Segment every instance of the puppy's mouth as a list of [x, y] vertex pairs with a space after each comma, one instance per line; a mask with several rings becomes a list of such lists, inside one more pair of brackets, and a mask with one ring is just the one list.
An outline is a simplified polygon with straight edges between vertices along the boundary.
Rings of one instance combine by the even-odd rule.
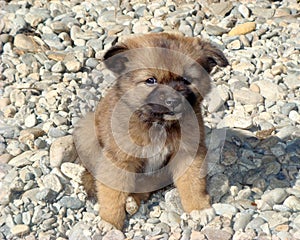
[[145, 105], [138, 111], [140, 116], [143, 121], [151, 121], [149, 122], [158, 121], [176, 121], [183, 117], [183, 111], [178, 109], [177, 111], [173, 110], [173, 111], [163, 106], [154, 104], [148, 104], [146, 105]]
[[182, 112], [174, 113], [176, 112], [167, 112], [169, 113], [164, 113], [163, 115], [163, 119], [167, 121], [174, 121], [179, 120], [182, 116]]

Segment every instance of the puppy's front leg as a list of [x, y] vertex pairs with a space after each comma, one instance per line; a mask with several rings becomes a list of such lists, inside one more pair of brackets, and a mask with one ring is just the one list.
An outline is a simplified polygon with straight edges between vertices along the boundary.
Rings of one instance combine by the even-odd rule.
[[184, 173], [175, 180], [175, 184], [178, 190], [184, 210], [184, 211], [189, 213], [193, 210], [199, 210], [210, 207], [210, 200], [209, 196], [206, 191], [206, 178], [201, 175], [201, 159], [196, 159], [187, 169]]
[[128, 197], [128, 193], [115, 190], [110, 188], [98, 181], [96, 181], [96, 187], [97, 195], [99, 206], [99, 212], [102, 219], [110, 223], [116, 227], [117, 229], [121, 230], [124, 224], [124, 221], [126, 216], [125, 212], [125, 208], [126, 198]]

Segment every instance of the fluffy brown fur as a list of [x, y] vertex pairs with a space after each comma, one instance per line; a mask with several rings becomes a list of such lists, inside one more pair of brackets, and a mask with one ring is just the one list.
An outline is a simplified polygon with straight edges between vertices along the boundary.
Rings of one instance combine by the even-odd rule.
[[[146, 182], [137, 182], [126, 175], [115, 175], [112, 166], [125, 170], [129, 173], [145, 173], [149, 175], [170, 163], [180, 151], [180, 145], [183, 138], [181, 129], [182, 123], [188, 131], [188, 136], [184, 141], [184, 150], [180, 158], [191, 159], [188, 163], [179, 161], [170, 165], [169, 172], [179, 192], [184, 210], [188, 212], [210, 207], [209, 198], [206, 192], [206, 178], [200, 176], [206, 153], [204, 129], [200, 106], [201, 102], [210, 89], [210, 84], [208, 74], [215, 65], [226, 66], [228, 63], [222, 52], [209, 43], [197, 38], [184, 37], [176, 34], [159, 33], [161, 34], [150, 34], [134, 37], [116, 45], [107, 51], [104, 57], [106, 67], [115, 73], [117, 80], [115, 85], [111, 88], [100, 102], [94, 114], [90, 114], [80, 122], [74, 132], [74, 139], [79, 155], [93, 177], [87, 173], [82, 178], [88, 192], [93, 193], [94, 189], [99, 203], [101, 217], [119, 229], [123, 227], [125, 216], [125, 204], [128, 196], [133, 196], [138, 204], [148, 197], [149, 193], [141, 193]], [[155, 150], [155, 142], [152, 148], [147, 149], [143, 148], [153, 144], [153, 138], [166, 138], [157, 156], [152, 157], [151, 153]], [[160, 186], [160, 179], [153, 177], [150, 185]], [[197, 124], [196, 128], [191, 124], [193, 113], [196, 118]], [[102, 164], [104, 158], [114, 165]], [[107, 179], [105, 183], [98, 179], [99, 175]], [[195, 139], [200, 139], [195, 149], [194, 144]], [[127, 127], [130, 140], [125, 135]], [[195, 152], [195, 156], [189, 156], [189, 152]], [[186, 101], [190, 104], [191, 108], [186, 107]], [[122, 183], [127, 190], [122, 191]], [[121, 102], [116, 112], [116, 106]], [[157, 83], [152, 84], [153, 78]], [[133, 88], [135, 92], [129, 92]], [[113, 132], [117, 134], [117, 139]], [[120, 142], [124, 147], [120, 147]]]

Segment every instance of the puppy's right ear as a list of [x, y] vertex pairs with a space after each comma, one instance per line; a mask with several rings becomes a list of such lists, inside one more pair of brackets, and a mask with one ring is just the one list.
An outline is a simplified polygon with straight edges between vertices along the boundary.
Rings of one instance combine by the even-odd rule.
[[112, 47], [104, 54], [103, 58], [104, 62], [104, 63], [107, 68], [113, 72], [117, 74], [121, 74], [126, 68], [126, 62], [128, 62], [129, 61], [127, 57], [126, 56], [126, 51], [129, 50], [127, 46], [123, 45], [116, 45]]

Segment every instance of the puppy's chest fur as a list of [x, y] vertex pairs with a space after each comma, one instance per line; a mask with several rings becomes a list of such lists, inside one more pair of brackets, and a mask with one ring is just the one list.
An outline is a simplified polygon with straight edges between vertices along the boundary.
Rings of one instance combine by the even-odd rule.
[[149, 152], [149, 157], [146, 159], [145, 164], [143, 170], [144, 173], [149, 174], [158, 170], [164, 166], [168, 163], [171, 152], [171, 147], [169, 146], [165, 146], [160, 149], [159, 150], [159, 146], [157, 146], [157, 148], [158, 152], [157, 152], [153, 149], [154, 151]]

